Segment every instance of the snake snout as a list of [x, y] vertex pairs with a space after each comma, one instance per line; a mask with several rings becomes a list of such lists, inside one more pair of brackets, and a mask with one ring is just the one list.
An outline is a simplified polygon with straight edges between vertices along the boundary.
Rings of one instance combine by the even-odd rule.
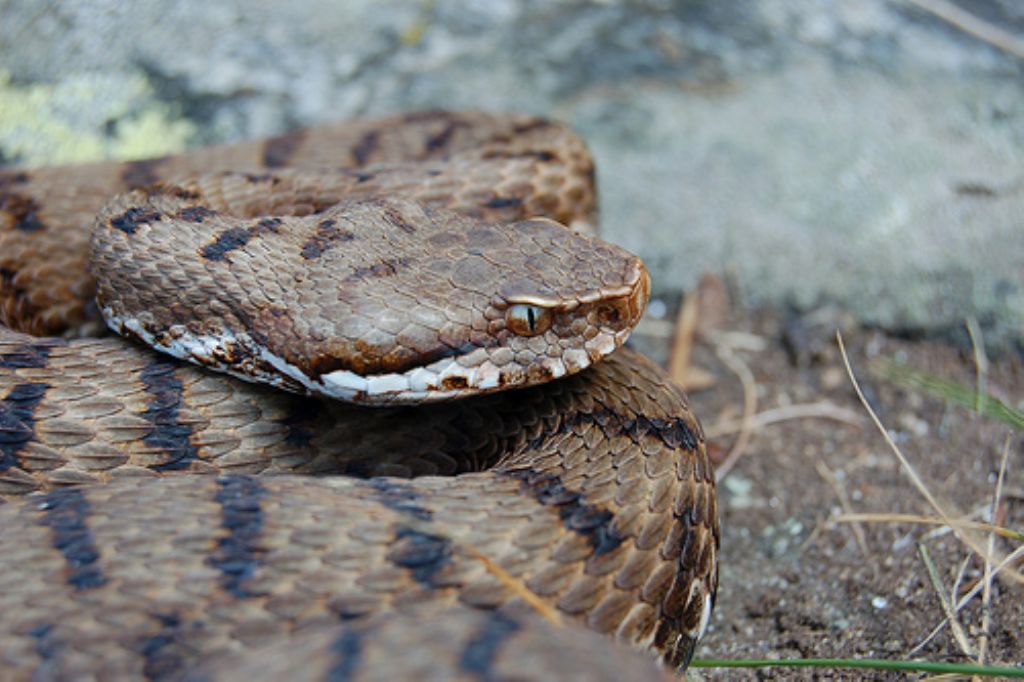
[[631, 330], [640, 320], [646, 308], [649, 299], [650, 285], [650, 276], [642, 262], [637, 259], [637, 274], [631, 291], [626, 295], [612, 300], [606, 305], [600, 320], [606, 325], [613, 328], [625, 325]]

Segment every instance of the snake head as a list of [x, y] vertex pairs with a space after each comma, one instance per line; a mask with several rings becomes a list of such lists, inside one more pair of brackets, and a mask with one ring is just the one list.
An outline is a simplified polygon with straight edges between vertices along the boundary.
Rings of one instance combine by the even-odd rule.
[[[369, 404], [390, 404], [448, 399], [541, 383], [583, 370], [620, 347], [642, 316], [651, 283], [641, 260], [625, 250], [542, 218], [497, 224], [399, 199], [344, 201], [312, 215], [236, 214], [206, 198], [239, 193], [240, 179], [223, 174], [181, 187], [154, 187], [122, 197], [102, 212], [94, 229], [93, 262], [99, 285], [97, 299], [110, 327], [173, 355], [254, 381], [269, 383], [290, 390]], [[275, 193], [285, 192], [291, 183], [309, 192], [310, 176], [291, 173], [271, 179]]]

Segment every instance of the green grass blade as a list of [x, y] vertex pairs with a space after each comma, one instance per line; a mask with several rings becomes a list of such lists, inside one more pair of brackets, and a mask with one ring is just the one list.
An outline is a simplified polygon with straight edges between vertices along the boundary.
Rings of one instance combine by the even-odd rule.
[[1004, 403], [990, 394], [985, 394], [984, 401], [979, 401], [976, 389], [936, 375], [912, 369], [891, 361], [879, 361], [873, 364], [873, 368], [886, 378], [905, 387], [921, 391], [948, 402], [978, 412], [983, 416], [1000, 421], [1019, 431], [1024, 431], [1024, 413]]
[[851, 669], [865, 669], [906, 672], [923, 672], [943, 674], [972, 675], [1012, 678], [1024, 678], [1024, 668], [1015, 668], [1000, 666], [920, 661], [861, 659], [822, 659], [791, 659], [769, 660], [738, 659], [734, 660], [694, 659], [689, 666], [695, 668], [766, 668], [789, 667], [816, 667], [834, 669], [842, 668]]

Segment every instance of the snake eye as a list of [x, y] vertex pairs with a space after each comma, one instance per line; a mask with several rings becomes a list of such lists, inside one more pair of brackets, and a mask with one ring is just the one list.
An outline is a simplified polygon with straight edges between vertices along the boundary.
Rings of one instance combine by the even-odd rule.
[[533, 336], [543, 333], [550, 327], [552, 319], [551, 310], [528, 304], [515, 304], [508, 308], [506, 315], [506, 325], [514, 333], [521, 336]]

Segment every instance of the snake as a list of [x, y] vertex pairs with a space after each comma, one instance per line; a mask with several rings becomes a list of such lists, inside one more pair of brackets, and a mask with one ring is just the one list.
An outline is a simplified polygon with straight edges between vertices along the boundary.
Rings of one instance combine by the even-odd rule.
[[596, 168], [584, 141], [564, 124], [531, 115], [429, 111], [348, 121], [153, 159], [0, 170], [0, 677], [7, 679], [650, 679], [686, 667], [710, 620], [717, 589], [720, 536], [714, 480], [702, 430], [685, 394], [651, 361], [624, 343], [645, 309], [651, 281], [639, 257], [597, 238]]

